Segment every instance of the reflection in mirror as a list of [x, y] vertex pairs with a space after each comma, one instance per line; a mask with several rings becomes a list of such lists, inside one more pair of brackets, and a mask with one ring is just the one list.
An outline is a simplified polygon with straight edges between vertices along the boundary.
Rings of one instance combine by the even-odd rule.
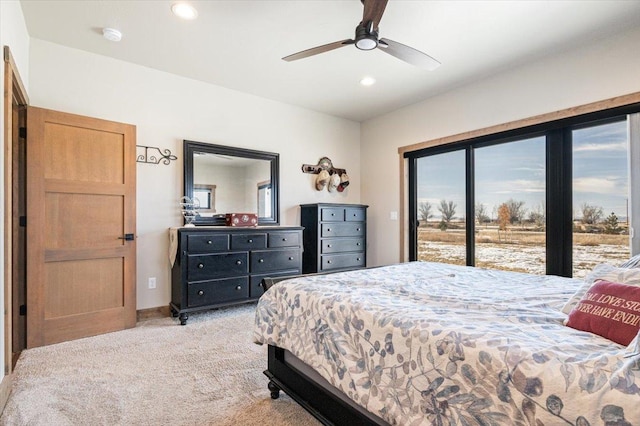
[[228, 213], [256, 213], [259, 218], [259, 224], [278, 224], [278, 154], [193, 142], [184, 140], [185, 194], [200, 201], [199, 215], [194, 223], [202, 225], [224, 225], [224, 216]]
[[258, 182], [258, 198], [257, 196], [258, 213], [260, 217], [265, 216], [271, 216], [272, 212], [271, 199], [271, 182], [269, 181]]

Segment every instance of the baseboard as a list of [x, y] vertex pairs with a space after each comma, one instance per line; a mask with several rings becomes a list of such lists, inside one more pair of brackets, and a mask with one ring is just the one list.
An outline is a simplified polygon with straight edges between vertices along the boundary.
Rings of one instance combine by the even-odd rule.
[[170, 309], [168, 305], [162, 306], [152, 308], [137, 310], [137, 321], [142, 321], [150, 319], [167, 317], [171, 315]]
[[0, 383], [0, 414], [2, 413], [9, 398], [11, 390], [13, 378], [13, 374], [5, 375]]

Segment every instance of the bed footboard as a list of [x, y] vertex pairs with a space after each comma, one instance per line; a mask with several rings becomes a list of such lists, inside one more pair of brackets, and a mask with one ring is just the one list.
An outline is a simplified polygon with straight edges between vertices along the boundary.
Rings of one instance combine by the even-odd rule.
[[288, 363], [285, 359], [285, 350], [269, 344], [268, 351], [268, 369], [263, 372], [269, 379], [268, 387], [272, 399], [278, 399], [280, 391], [283, 391], [304, 408], [324, 425], [388, 425], [384, 421], [370, 414], [365, 414], [364, 410], [344, 396], [340, 397], [337, 390], [329, 391], [327, 387], [332, 385], [319, 383], [315, 378], [311, 378]]

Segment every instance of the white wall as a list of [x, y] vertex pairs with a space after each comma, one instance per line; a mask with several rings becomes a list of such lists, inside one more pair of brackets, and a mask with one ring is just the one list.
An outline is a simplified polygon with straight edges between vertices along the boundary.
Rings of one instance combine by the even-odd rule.
[[[137, 125], [137, 143], [171, 150], [179, 159], [168, 165], [137, 164], [137, 308], [142, 309], [167, 305], [170, 299], [170, 280], [168, 260], [168, 228], [182, 224], [178, 201], [182, 194], [182, 139], [275, 152], [280, 153], [281, 207], [281, 225], [299, 225], [299, 204], [319, 202], [360, 202], [360, 127], [358, 123], [334, 117], [120, 61], [31, 38], [30, 59], [30, 99], [32, 105], [67, 112], [133, 124]], [[329, 156], [336, 166], [347, 168], [353, 182], [344, 193], [317, 192], [314, 188], [312, 175], [301, 173], [302, 163], [315, 163], [323, 156]], [[147, 290], [147, 277], [157, 277], [157, 290]]]
[[368, 262], [369, 266], [395, 263], [399, 261], [400, 223], [390, 219], [390, 212], [400, 210], [398, 147], [404, 146], [486, 127], [640, 91], [640, 27], [621, 35], [594, 44], [589, 47], [571, 51], [502, 73], [365, 122], [361, 126], [361, 163], [366, 165], [362, 172], [362, 203], [369, 204], [368, 227], [369, 241]]

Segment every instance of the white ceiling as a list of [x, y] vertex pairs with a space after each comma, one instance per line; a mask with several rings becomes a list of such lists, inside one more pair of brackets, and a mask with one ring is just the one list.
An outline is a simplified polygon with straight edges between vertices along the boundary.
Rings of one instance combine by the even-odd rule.
[[[545, 56], [581, 46], [640, 25], [640, 1], [577, 1], [414, 1], [390, 0], [380, 23], [380, 37], [388, 38], [424, 51], [443, 63], [436, 71], [423, 71], [378, 50], [362, 51], [350, 46], [293, 62], [281, 61], [284, 56], [319, 45], [354, 37], [355, 28], [362, 18], [362, 4], [359, 0], [279, 1], [262, 0], [189, 1], [200, 13], [195, 21], [182, 21], [169, 11], [173, 0], [113, 1], [93, 1], [21, 0], [28, 30], [31, 37], [115, 58], [183, 76], [357, 121], [366, 120], [464, 84]], [[102, 27], [116, 28], [124, 34], [120, 43], [109, 42], [102, 37]], [[369, 88], [358, 84], [364, 75], [375, 77], [377, 83]]]

